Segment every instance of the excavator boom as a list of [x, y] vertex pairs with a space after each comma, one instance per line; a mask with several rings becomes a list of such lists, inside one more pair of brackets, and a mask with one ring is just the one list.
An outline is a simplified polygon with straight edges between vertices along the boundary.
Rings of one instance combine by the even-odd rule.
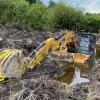
[[33, 50], [33, 51], [29, 56], [30, 61], [29, 59], [29, 66], [27, 67], [32, 69], [44, 59], [45, 59], [45, 58], [49, 51], [52, 47], [52, 44], [56, 41], [52, 38], [47, 39], [45, 42], [44, 42], [41, 44], [40, 45], [36, 50]]

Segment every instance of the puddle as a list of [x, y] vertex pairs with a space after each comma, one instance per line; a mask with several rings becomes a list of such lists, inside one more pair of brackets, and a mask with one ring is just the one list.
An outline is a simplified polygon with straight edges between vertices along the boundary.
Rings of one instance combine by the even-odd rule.
[[86, 66], [85, 68], [81, 67], [82, 68], [76, 67], [67, 67], [65, 71], [61, 76], [57, 77], [57, 79], [58, 81], [66, 83], [72, 85], [70, 86], [80, 83], [78, 84], [83, 83], [90, 82], [90, 80], [86, 78], [88, 73], [88, 69]]
[[81, 73], [80, 69], [76, 67], [75, 69], [74, 76], [72, 83], [69, 85], [72, 86], [76, 84], [85, 83], [90, 82], [90, 80], [86, 78], [82, 77], [81, 78]]
[[[90, 82], [90, 81], [87, 77], [88, 73], [91, 69], [91, 67], [86, 66], [82, 66], [80, 63], [80, 66], [74, 65], [74, 67], [71, 65], [65, 62], [58, 62], [59, 65], [66, 66], [66, 68], [63, 74], [58, 77], [57, 78], [58, 81], [66, 83], [70, 85], [73, 85], [83, 83]], [[100, 46], [97, 46], [96, 49], [96, 59], [100, 59]]]

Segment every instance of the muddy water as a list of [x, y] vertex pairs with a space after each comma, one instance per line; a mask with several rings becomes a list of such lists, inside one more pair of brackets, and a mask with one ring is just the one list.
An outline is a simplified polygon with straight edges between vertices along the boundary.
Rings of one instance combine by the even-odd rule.
[[[58, 77], [57, 78], [58, 81], [63, 82], [68, 84], [73, 85], [80, 83], [83, 83], [90, 82], [90, 81], [87, 76], [89, 71], [90, 71], [92, 67], [91, 66], [87, 66], [74, 64], [69, 64], [65, 62], [59, 62], [59, 64], [66, 67], [66, 68], [63, 74]], [[96, 51], [96, 59], [99, 59], [100, 57], [100, 46], [97, 46]]]
[[[74, 66], [71, 66], [67, 64], [64, 65], [65, 67], [66, 65], [66, 68], [63, 74], [58, 77], [57, 78], [58, 81], [66, 83], [72, 85], [78, 84], [79, 83], [90, 82], [88, 78], [87, 80], [87, 76], [89, 69], [92, 69], [86, 66], [84, 67], [85, 66], [81, 66], [81, 67], [76, 65], [75, 63]], [[64, 62], [62, 63], [64, 64]]]

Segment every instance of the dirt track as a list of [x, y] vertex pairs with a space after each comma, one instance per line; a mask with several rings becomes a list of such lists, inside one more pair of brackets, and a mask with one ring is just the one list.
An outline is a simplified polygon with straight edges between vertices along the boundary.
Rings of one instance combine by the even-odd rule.
[[[29, 100], [29, 98], [25, 99], [26, 97], [30, 97], [32, 94], [33, 96], [31, 100], [100, 100], [100, 63], [98, 59], [98, 63], [96, 67], [95, 65], [88, 74], [88, 78], [89, 78], [91, 82], [89, 83], [84, 83], [75, 85], [71, 87], [70, 87], [66, 84], [61, 85], [61, 83], [54, 80], [53, 76], [55, 76], [63, 72], [63, 69], [59, 68], [56, 67], [58, 66], [54, 63], [48, 62], [44, 64], [42, 64], [40, 70], [39, 68], [34, 70], [33, 69], [33, 74], [35, 74], [35, 75], [34, 79], [22, 79], [24, 80], [18, 79], [20, 80], [13, 79], [9, 80], [5, 83], [1, 83], [0, 88], [0, 100], [8, 100], [12, 98], [12, 100], [21, 100], [23, 93], [24, 95], [24, 96], [22, 100]], [[26, 49], [26, 56], [34, 47], [34, 49], [43, 41], [50, 36], [45, 32], [35, 32], [23, 30], [19, 30], [15, 28], [7, 27], [0, 27], [0, 36], [1, 40], [0, 44], [0, 48], [11, 48]], [[43, 75], [42, 78], [39, 76]], [[19, 94], [22, 93], [22, 95]], [[17, 95], [17, 97], [14, 96]]]

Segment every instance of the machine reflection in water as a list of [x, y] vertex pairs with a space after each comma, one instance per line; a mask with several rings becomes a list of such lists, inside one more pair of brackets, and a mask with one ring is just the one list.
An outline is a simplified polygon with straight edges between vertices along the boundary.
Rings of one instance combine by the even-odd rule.
[[[67, 67], [63, 74], [58, 77], [57, 78], [58, 81], [66, 83], [70, 85], [71, 86], [77, 84], [90, 82], [91, 81], [84, 76], [87, 76], [88, 72], [91, 68], [87, 67], [83, 67], [85, 66], [81, 67], [83, 66], [79, 67], [70, 66], [68, 67]], [[65, 66], [65, 65], [63, 62], [64, 66]]]

